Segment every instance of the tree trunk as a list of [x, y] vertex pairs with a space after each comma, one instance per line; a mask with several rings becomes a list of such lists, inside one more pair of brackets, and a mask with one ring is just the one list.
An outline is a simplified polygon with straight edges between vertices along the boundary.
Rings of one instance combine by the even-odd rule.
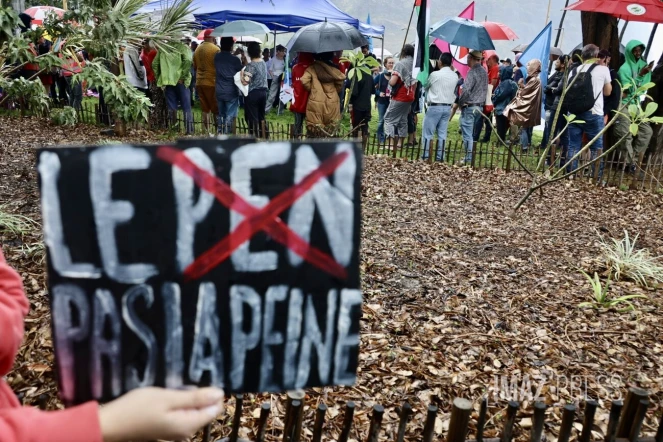
[[599, 48], [611, 50], [611, 69], [619, 69], [620, 54], [619, 51], [620, 45], [618, 31], [617, 18], [605, 14], [589, 12], [581, 12], [583, 42], [583, 46], [589, 44], [596, 44]]

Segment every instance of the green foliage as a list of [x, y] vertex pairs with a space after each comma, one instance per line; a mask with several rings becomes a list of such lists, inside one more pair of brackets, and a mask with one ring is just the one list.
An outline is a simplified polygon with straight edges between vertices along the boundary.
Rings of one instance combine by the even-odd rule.
[[628, 307], [619, 311], [625, 311], [634, 310], [634, 307], [630, 300], [636, 298], [647, 298], [643, 295], [628, 295], [613, 299], [608, 298], [610, 283], [610, 278], [606, 281], [605, 285], [603, 285], [596, 271], [593, 278], [586, 273], [581, 271], [592, 287], [593, 297], [592, 301], [580, 303], [578, 307], [585, 308], [589, 307], [594, 308], [614, 308], [621, 304], [627, 305]]
[[22, 112], [29, 110], [38, 115], [42, 115], [46, 114], [50, 106], [50, 104], [44, 87], [38, 79], [34, 80], [30, 80], [23, 78], [12, 79], [7, 77], [0, 77], [0, 87], [7, 96], [16, 97]]
[[648, 287], [648, 282], [660, 283], [663, 282], [663, 266], [660, 261], [660, 257], [654, 257], [645, 249], [636, 249], [637, 234], [632, 240], [625, 229], [623, 239], [619, 240], [612, 238], [610, 243], [601, 238], [601, 246], [602, 254], [611, 275], [617, 281], [623, 278], [630, 279], [644, 287]]
[[53, 109], [50, 114], [51, 118], [51, 122], [56, 125], [74, 126], [77, 122], [78, 117], [75, 108], [66, 105], [63, 109]]
[[344, 54], [340, 61], [349, 63], [351, 67], [348, 72], [348, 79], [352, 80], [356, 75], [358, 80], [361, 80], [364, 74], [371, 75], [371, 69], [376, 68], [380, 66], [376, 59], [372, 57], [366, 57], [363, 53], [359, 52], [357, 53], [349, 52]]
[[0, 205], [0, 230], [4, 230], [19, 235], [24, 235], [37, 225], [36, 222], [26, 216], [9, 213], [7, 205]]
[[4, 41], [13, 37], [15, 29], [17, 28], [20, 22], [17, 11], [10, 7], [5, 8], [0, 8], [0, 41]]
[[128, 83], [124, 75], [116, 76], [111, 73], [99, 62], [88, 62], [85, 69], [78, 76], [81, 81], [86, 80], [88, 84], [103, 85], [105, 101], [110, 110], [114, 113], [116, 117], [126, 122], [133, 121], [140, 119], [147, 120], [149, 113], [150, 101], [146, 96]]

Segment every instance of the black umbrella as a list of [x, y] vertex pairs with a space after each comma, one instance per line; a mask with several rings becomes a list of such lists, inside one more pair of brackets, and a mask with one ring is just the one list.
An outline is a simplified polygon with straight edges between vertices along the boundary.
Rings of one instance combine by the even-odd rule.
[[368, 44], [367, 40], [358, 30], [349, 24], [336, 22], [326, 22], [326, 21], [302, 27], [288, 42], [287, 47], [290, 52], [300, 52], [319, 53], [336, 51], [356, 48]]

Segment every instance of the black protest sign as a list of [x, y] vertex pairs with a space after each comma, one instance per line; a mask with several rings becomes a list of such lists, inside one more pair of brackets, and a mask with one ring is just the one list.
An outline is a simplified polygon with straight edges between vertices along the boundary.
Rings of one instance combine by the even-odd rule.
[[222, 386], [228, 392], [264, 392], [325, 385], [353, 384], [358, 360], [361, 299], [358, 268], [361, 154], [355, 143], [337, 142], [296, 143], [209, 139], [188, 141], [166, 146], [116, 146], [45, 148], [38, 151], [38, 163], [57, 371], [61, 395], [67, 405], [95, 399], [105, 402], [133, 388], [156, 385], [174, 388], [193, 384]]

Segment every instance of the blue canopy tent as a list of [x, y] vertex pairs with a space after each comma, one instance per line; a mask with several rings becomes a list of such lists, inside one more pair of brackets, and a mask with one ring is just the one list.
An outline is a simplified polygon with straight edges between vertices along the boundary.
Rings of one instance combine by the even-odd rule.
[[[328, 0], [306, 0], [305, 4], [300, 0], [280, 0], [274, 3], [262, 0], [246, 0], [230, 2], [226, 0], [193, 0], [191, 7], [197, 22], [201, 23], [205, 27], [215, 27], [228, 21], [243, 20], [251, 20], [265, 24], [269, 28], [274, 31], [293, 32], [304, 26], [325, 21], [347, 23], [359, 29], [360, 24], [359, 20], [343, 12]], [[153, 0], [138, 11], [148, 13], [167, 8], [170, 2], [166, 0]]]
[[361, 34], [367, 37], [372, 37], [377, 38], [381, 40], [381, 49], [380, 56], [384, 59], [384, 40], [385, 26], [378, 26], [360, 22], [358, 28]]

